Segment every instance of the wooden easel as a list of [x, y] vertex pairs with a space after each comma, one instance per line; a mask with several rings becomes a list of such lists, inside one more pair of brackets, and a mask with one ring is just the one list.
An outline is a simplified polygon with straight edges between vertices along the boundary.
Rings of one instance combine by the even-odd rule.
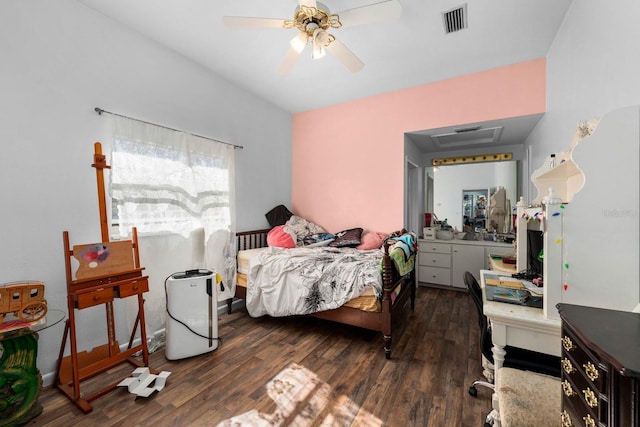
[[[64, 251], [67, 282], [67, 293], [69, 318], [66, 322], [58, 360], [55, 385], [86, 414], [93, 409], [89, 402], [116, 388], [119, 381], [86, 396], [81, 393], [80, 386], [81, 382], [102, 373], [123, 362], [128, 362], [137, 367], [148, 366], [148, 353], [145, 324], [143, 292], [148, 291], [148, 276], [144, 276], [140, 264], [137, 233], [136, 229], [132, 228], [132, 240], [110, 242], [105, 196], [103, 169], [109, 169], [100, 143], [96, 141], [93, 167], [96, 168], [102, 242], [70, 247], [68, 231], [63, 232]], [[108, 342], [90, 351], [78, 352], [75, 313], [80, 310], [104, 304], [105, 309]], [[127, 349], [121, 352], [116, 336], [113, 303], [114, 299], [137, 296], [138, 304], [138, 314], [132, 331]], [[63, 357], [68, 337], [70, 340], [71, 355]], [[137, 328], [140, 327], [140, 344], [133, 346]], [[72, 257], [80, 265], [74, 275], [72, 271]], [[142, 361], [133, 357], [137, 353], [142, 353]]]

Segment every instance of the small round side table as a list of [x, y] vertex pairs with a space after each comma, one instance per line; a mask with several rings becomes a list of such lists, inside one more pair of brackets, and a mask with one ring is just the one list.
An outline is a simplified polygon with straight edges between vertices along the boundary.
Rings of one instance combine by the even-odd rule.
[[42, 386], [42, 377], [37, 366], [38, 332], [61, 322], [65, 317], [65, 312], [61, 310], [49, 309], [45, 317], [41, 319], [33, 325], [11, 330], [1, 330], [2, 325], [0, 323], [0, 426], [16, 426], [24, 424], [42, 412], [42, 407], [37, 400]]

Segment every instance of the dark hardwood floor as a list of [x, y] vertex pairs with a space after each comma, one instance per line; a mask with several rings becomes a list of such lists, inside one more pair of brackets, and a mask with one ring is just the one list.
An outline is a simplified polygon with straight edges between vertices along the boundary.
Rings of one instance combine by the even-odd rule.
[[[272, 413], [276, 407], [264, 385], [292, 362], [302, 365], [330, 386], [333, 399], [345, 395], [363, 413], [371, 413], [376, 421], [366, 425], [405, 426], [481, 426], [491, 407], [491, 395], [488, 389], [480, 388], [477, 399], [468, 394], [469, 383], [481, 377], [477, 312], [467, 292], [418, 287], [415, 311], [408, 310], [395, 332], [391, 360], [385, 360], [382, 348], [382, 336], [378, 333], [312, 318], [250, 318], [244, 309], [219, 318], [219, 333], [223, 341], [216, 351], [187, 359], [167, 361], [162, 348], [151, 355], [150, 366], [158, 370], [171, 372], [165, 389], [149, 398], [136, 398], [121, 387], [93, 401], [93, 411], [85, 415], [55, 388], [45, 388], [39, 396], [44, 412], [29, 425], [58, 426], [214, 426], [222, 421], [254, 409], [264, 413]], [[82, 384], [82, 391], [86, 393], [130, 375], [134, 368], [125, 363]], [[336, 425], [365, 425], [343, 416]]]

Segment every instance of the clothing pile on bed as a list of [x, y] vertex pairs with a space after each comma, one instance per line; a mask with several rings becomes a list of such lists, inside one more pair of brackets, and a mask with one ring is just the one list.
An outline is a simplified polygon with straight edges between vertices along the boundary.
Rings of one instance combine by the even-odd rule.
[[403, 230], [401, 231], [392, 233], [386, 240], [387, 242], [392, 243], [389, 247], [389, 255], [393, 260], [400, 275], [406, 275], [414, 269], [415, 263], [415, 255], [418, 249], [417, 241], [415, 233], [409, 232]]

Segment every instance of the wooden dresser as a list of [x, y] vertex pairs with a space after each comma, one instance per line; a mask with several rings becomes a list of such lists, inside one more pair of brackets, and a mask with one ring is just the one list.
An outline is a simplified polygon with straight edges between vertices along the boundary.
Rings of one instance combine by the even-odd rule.
[[640, 425], [640, 314], [559, 303], [557, 307], [562, 321], [562, 426], [622, 426], [627, 427]]

